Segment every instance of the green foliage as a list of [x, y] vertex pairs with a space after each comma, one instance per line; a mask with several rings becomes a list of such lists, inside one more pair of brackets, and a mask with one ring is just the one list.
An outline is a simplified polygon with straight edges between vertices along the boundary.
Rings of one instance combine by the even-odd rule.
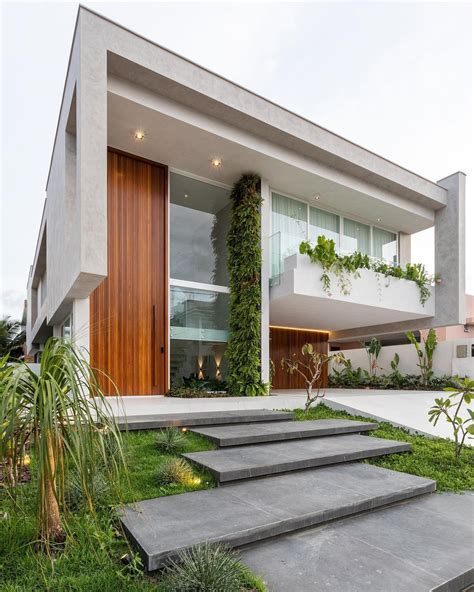
[[369, 362], [369, 374], [371, 377], [376, 375], [377, 365], [377, 360], [381, 350], [381, 343], [377, 337], [373, 337], [368, 344], [365, 344], [365, 347]]
[[192, 467], [188, 462], [181, 458], [168, 458], [159, 465], [156, 476], [156, 480], [159, 485], [182, 484], [192, 484], [195, 478]]
[[414, 333], [410, 331], [405, 334], [409, 340], [415, 347], [419, 361], [418, 366], [420, 368], [420, 372], [423, 384], [427, 385], [433, 377], [433, 372], [432, 368], [433, 364], [433, 358], [437, 345], [437, 340], [436, 331], [432, 328], [430, 328], [426, 338], [422, 338], [423, 342], [424, 350], [421, 349], [421, 346], [416, 339]]
[[321, 279], [325, 292], [331, 297], [331, 279], [329, 274], [332, 273], [336, 276], [340, 292], [344, 295], [350, 294], [351, 286], [350, 278], [356, 279], [360, 277], [359, 269], [368, 269], [384, 276], [388, 279], [392, 277], [414, 281], [418, 286], [420, 293], [420, 301], [423, 306], [429, 298], [431, 293], [429, 287], [437, 279], [429, 275], [423, 265], [407, 263], [404, 269], [397, 265], [393, 266], [381, 261], [371, 261], [368, 255], [358, 252], [347, 255], [341, 255], [336, 252], [335, 243], [332, 239], [328, 239], [323, 235], [319, 235], [314, 246], [308, 241], [304, 241], [300, 244], [299, 253], [308, 255], [311, 261], [320, 264], [323, 268]]
[[[39, 537], [47, 548], [51, 542], [62, 540], [65, 535], [61, 522], [60, 509], [68, 509], [64, 496], [66, 476], [71, 469], [77, 471], [83, 494], [89, 512], [94, 513], [94, 499], [89, 478], [93, 459], [102, 458], [103, 474], [111, 487], [119, 487], [121, 472], [126, 469], [121, 445], [121, 437], [108, 402], [102, 393], [92, 370], [82, 353], [72, 342], [52, 337], [45, 344], [38, 375], [24, 362], [15, 362], [7, 366], [5, 357], [0, 364], [1, 384], [0, 411], [0, 457], [5, 457], [8, 451], [13, 450], [13, 465], [22, 464], [27, 443], [31, 448], [38, 476], [37, 509]], [[107, 455], [111, 439], [114, 441], [116, 453], [112, 456]]]
[[182, 431], [176, 427], [168, 427], [170, 428], [161, 429], [157, 432], [156, 439], [156, 446], [160, 452], [172, 454], [182, 451], [185, 441], [185, 437]]
[[455, 459], [458, 463], [463, 448], [465, 444], [466, 438], [472, 439], [474, 436], [474, 411], [468, 407], [465, 409], [468, 415], [466, 419], [460, 414], [464, 404], [469, 406], [474, 397], [474, 380], [467, 379], [459, 380], [456, 388], [447, 388], [444, 390], [450, 393], [447, 398], [435, 398], [435, 404], [428, 413], [429, 417], [429, 421], [436, 425], [440, 418], [444, 417], [447, 422], [452, 426], [455, 443]]
[[25, 332], [21, 330], [21, 325], [19, 321], [13, 321], [10, 317], [6, 316], [0, 320], [0, 358], [8, 354], [12, 357], [17, 358], [23, 354], [23, 346], [25, 342]]
[[225, 381], [221, 381], [216, 379], [199, 379], [193, 376], [187, 378], [183, 377], [182, 382], [182, 387], [194, 390], [207, 391], [227, 391], [227, 385]]
[[89, 501], [84, 494], [84, 489], [82, 481], [83, 476], [87, 481], [88, 493], [93, 502], [95, 508], [105, 507], [110, 499], [111, 493], [109, 484], [102, 470], [93, 469], [90, 465], [82, 476], [74, 467], [68, 474], [65, 487], [65, 496], [66, 504], [69, 510], [86, 509]]
[[337, 418], [344, 419], [355, 419], [361, 421], [374, 421], [379, 424], [379, 429], [368, 434], [368, 436], [408, 442], [412, 445], [412, 453], [408, 454], [404, 453], [390, 455], [365, 461], [372, 464], [386, 468], [437, 480], [437, 491], [453, 491], [474, 490], [474, 459], [473, 450], [463, 447], [458, 464], [454, 459], [455, 443], [446, 439], [425, 437], [411, 434], [401, 428], [397, 428], [388, 423], [361, 416], [352, 416], [345, 412], [332, 410], [323, 404], [319, 404], [306, 413], [301, 409], [295, 411], [296, 418], [302, 420]]
[[223, 546], [209, 543], [204, 543], [187, 550], [182, 551], [177, 562], [172, 562], [164, 573], [165, 589], [171, 592], [240, 592], [248, 579], [247, 570], [240, 562], [235, 554], [227, 550]]
[[[343, 354], [339, 352], [332, 355], [321, 353], [316, 351], [311, 343], [305, 343], [301, 349], [301, 356], [294, 355], [290, 358], [285, 358], [281, 360], [281, 367], [290, 374], [297, 374], [301, 376], [305, 382], [306, 395], [305, 410], [306, 412], [314, 402], [319, 398], [324, 397], [324, 392], [320, 393], [322, 373], [324, 369], [330, 361], [340, 362], [344, 360]], [[315, 394], [312, 393], [314, 388], [316, 388]]]
[[268, 386], [261, 381], [261, 276], [262, 257], [260, 233], [261, 223], [260, 217], [261, 197], [258, 190], [259, 178], [253, 174], [245, 174], [234, 186], [231, 193], [232, 207], [231, 223], [227, 242], [228, 250], [228, 261], [230, 280], [230, 306], [229, 315], [230, 337], [226, 352], [229, 365], [228, 376], [228, 386], [230, 394], [253, 396], [268, 394]]

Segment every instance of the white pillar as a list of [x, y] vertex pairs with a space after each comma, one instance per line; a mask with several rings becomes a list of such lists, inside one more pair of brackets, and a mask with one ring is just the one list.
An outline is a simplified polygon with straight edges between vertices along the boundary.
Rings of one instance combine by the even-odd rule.
[[269, 182], [263, 178], [261, 181], [261, 194], [262, 198], [261, 213], [261, 235], [262, 257], [261, 282], [261, 291], [262, 295], [261, 302], [261, 377], [263, 382], [270, 383], [270, 374], [269, 361], [270, 357], [269, 328], [270, 294], [269, 274], [270, 268], [270, 232], [271, 200]]

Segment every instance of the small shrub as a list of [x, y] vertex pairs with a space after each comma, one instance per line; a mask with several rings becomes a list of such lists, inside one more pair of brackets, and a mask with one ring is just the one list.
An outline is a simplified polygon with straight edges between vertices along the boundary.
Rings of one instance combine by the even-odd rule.
[[194, 474], [190, 465], [184, 459], [178, 458], [170, 458], [166, 460], [159, 466], [156, 478], [159, 485], [168, 485], [176, 483], [179, 484], [189, 484], [193, 482], [194, 478]]
[[157, 433], [156, 438], [156, 445], [159, 451], [170, 454], [171, 453], [175, 453], [180, 451], [183, 449], [185, 438], [182, 432], [176, 427], [169, 427], [171, 428], [162, 429]]
[[172, 387], [165, 396], [171, 397], [186, 398], [204, 398], [225, 397], [232, 396], [226, 391], [221, 390], [217, 391], [209, 391], [198, 388], [183, 386], [179, 386], [175, 387]]
[[228, 551], [220, 545], [204, 543], [180, 553], [178, 561], [172, 562], [165, 572], [165, 589], [170, 592], [240, 592], [248, 580], [247, 570], [240, 562], [234, 553]]
[[96, 470], [89, 469], [85, 473], [85, 478], [87, 481], [87, 494], [84, 485], [81, 481], [80, 473], [76, 469], [72, 469], [69, 474], [66, 483], [64, 496], [67, 508], [73, 511], [89, 507], [89, 501], [95, 508], [104, 507], [110, 499], [111, 490], [106, 476], [100, 469]]

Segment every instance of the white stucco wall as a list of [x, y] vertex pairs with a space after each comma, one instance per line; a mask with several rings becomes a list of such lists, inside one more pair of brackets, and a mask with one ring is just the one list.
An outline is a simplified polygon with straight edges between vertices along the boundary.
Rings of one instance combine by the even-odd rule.
[[[465, 340], [439, 342], [434, 354], [433, 367], [435, 376], [448, 375], [467, 375], [474, 379], [474, 357], [464, 358], [455, 358], [455, 349], [458, 344], [468, 344], [469, 348], [474, 344], [474, 339], [469, 339]], [[404, 345], [386, 346], [382, 347], [378, 360], [379, 369], [377, 374], [390, 373], [392, 370], [390, 364], [397, 352], [400, 358], [399, 371], [405, 374], [419, 374], [418, 359], [415, 348], [412, 344], [406, 344]], [[345, 350], [343, 352], [344, 356], [351, 361], [354, 368], [360, 367], [364, 369], [368, 370], [368, 358], [364, 347], [359, 349]]]

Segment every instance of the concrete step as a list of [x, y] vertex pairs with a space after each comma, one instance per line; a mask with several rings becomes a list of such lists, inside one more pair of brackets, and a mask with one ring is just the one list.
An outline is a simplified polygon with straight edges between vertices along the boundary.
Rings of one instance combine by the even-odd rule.
[[348, 433], [358, 433], [377, 429], [378, 425], [374, 423], [347, 420], [329, 419], [324, 420], [302, 421], [284, 421], [273, 423], [243, 424], [201, 428], [196, 428], [191, 431], [205, 436], [214, 442], [220, 447], [234, 446], [288, 440], [327, 436]]
[[444, 494], [430, 495], [314, 528], [265, 541], [247, 548], [241, 554], [242, 561], [262, 577], [272, 592], [337, 592], [460, 592], [474, 583], [472, 518], [474, 514], [474, 497], [471, 491], [464, 494]]
[[[152, 499], [123, 507], [121, 520], [126, 531], [138, 548], [146, 568], [151, 571], [159, 568], [184, 549], [205, 541], [218, 542], [235, 547], [358, 513], [434, 491], [436, 482], [430, 480], [361, 463], [346, 464], [231, 484], [226, 487]], [[390, 531], [386, 530], [383, 535], [390, 538]]]
[[174, 426], [226, 425], [229, 424], [242, 423], [265, 422], [289, 420], [293, 418], [293, 412], [285, 412], [262, 409], [254, 410], [241, 410], [194, 412], [152, 415], [141, 415], [117, 418], [117, 423], [120, 430], [141, 430], [156, 429]]
[[196, 464], [209, 470], [220, 484], [233, 481], [338, 463], [346, 462], [390, 454], [411, 451], [411, 446], [407, 443], [353, 434], [330, 437], [314, 438], [226, 448], [216, 450], [183, 454], [184, 457]]

